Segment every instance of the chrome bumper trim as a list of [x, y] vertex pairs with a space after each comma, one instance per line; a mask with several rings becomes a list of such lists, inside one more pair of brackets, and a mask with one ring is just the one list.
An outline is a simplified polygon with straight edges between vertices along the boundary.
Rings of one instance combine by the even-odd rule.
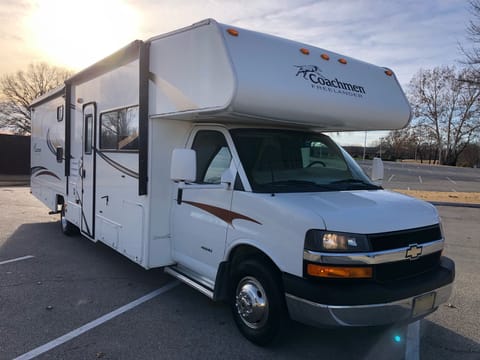
[[[384, 263], [400, 261], [408, 259], [407, 254], [409, 247], [404, 247], [400, 248], [378, 252], [360, 253], [335, 253], [317, 252], [308, 250], [304, 250], [304, 260], [319, 263], [335, 265], [372, 265]], [[414, 261], [422, 256], [434, 253], [440, 251], [444, 248], [444, 239], [439, 240], [417, 245], [422, 248], [421, 256], [410, 261]]]
[[[405, 322], [405, 323], [412, 322], [429, 314], [436, 310], [440, 305], [447, 302], [452, 292], [453, 285], [450, 284], [443, 287], [412, 297], [388, 303], [367, 305], [347, 306], [340, 306], [320, 304], [303, 299], [287, 293], [286, 300], [289, 313], [292, 319], [300, 322], [318, 327], [337, 327], [374, 326]], [[433, 292], [435, 293], [435, 299], [433, 308], [423, 313], [413, 316], [413, 309], [414, 299]]]

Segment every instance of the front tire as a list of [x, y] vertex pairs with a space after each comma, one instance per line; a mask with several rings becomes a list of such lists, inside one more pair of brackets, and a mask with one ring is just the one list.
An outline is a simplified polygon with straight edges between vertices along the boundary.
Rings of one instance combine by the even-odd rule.
[[68, 236], [73, 236], [79, 233], [79, 229], [72, 223], [68, 221], [65, 217], [65, 208], [66, 207], [62, 206], [60, 221], [61, 229], [62, 233]]
[[274, 271], [264, 264], [259, 260], [248, 259], [240, 263], [234, 272], [233, 277], [232, 288], [230, 292], [230, 298], [231, 310], [236, 324], [240, 331], [247, 339], [256, 344], [262, 346], [268, 344], [276, 337], [280, 330], [285, 319], [285, 311], [283, 294], [280, 289], [279, 280]]

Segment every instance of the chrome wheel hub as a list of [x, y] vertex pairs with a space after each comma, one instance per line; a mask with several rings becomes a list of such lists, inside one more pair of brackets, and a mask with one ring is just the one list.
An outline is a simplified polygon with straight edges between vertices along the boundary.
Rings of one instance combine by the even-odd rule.
[[268, 316], [268, 300], [265, 291], [260, 283], [254, 277], [244, 277], [237, 286], [236, 293], [235, 306], [243, 322], [249, 327], [255, 329], [262, 327], [266, 323]]

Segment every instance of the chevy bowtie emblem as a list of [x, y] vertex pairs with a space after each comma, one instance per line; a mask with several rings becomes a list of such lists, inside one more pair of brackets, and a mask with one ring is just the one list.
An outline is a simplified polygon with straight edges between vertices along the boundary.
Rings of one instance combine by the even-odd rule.
[[418, 258], [422, 253], [422, 246], [418, 246], [417, 244], [410, 244], [407, 250], [405, 257], [408, 259], [413, 260]]

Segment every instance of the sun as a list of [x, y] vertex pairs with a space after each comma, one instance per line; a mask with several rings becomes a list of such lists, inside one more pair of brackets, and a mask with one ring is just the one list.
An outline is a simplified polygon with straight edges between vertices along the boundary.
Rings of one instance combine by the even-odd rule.
[[57, 1], [53, 0], [39, 0], [34, 4], [34, 9], [28, 20], [28, 25], [34, 46], [49, 62], [76, 70], [81, 70], [131, 42], [138, 37], [139, 17], [136, 10], [121, 0], [84, 0], [80, 1], [64, 0]]

